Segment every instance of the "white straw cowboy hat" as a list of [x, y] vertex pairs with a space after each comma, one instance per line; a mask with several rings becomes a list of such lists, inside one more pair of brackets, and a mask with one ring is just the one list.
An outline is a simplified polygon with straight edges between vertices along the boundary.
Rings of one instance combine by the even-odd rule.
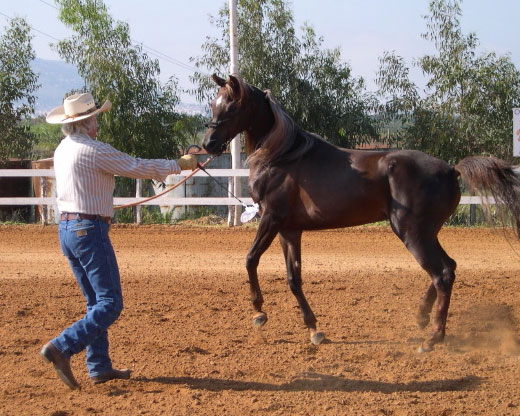
[[111, 107], [111, 102], [107, 99], [101, 107], [96, 106], [93, 96], [89, 93], [79, 93], [66, 97], [62, 106], [55, 108], [49, 112], [46, 118], [46, 121], [51, 124], [65, 124], [78, 121], [87, 118], [91, 117], [99, 113], [108, 111]]

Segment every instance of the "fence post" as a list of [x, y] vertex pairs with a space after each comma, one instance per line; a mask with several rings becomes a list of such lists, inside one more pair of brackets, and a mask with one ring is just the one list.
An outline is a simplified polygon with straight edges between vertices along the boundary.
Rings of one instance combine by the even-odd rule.
[[59, 224], [60, 220], [60, 215], [57, 204], [57, 192], [56, 183], [55, 183], [51, 191], [52, 197], [55, 198], [55, 203], [53, 204], [54, 214], [54, 220], [55, 224]]
[[[476, 220], [476, 205], [474, 204], [470, 204], [469, 207], [469, 218], [470, 226], [472, 226], [475, 224]], [[471, 191], [470, 196], [474, 196], [474, 193], [472, 192]]]
[[[46, 225], [47, 221], [47, 213], [48, 209], [46, 204], [42, 204], [41, 207], [41, 223], [42, 225]], [[47, 182], [46, 177], [41, 176], [43, 177], [40, 177], [41, 187], [41, 193], [42, 197], [46, 197], [47, 195]]]
[[469, 211], [469, 217], [470, 225], [472, 226], [475, 224], [476, 220], [476, 205], [472, 204], [470, 204]]
[[[140, 179], [136, 179], [136, 198], [140, 198], [142, 195], [142, 180]], [[142, 220], [141, 213], [141, 205], [137, 205], [136, 208], [136, 220], [137, 224], [141, 224]]]
[[[233, 205], [229, 205], [228, 208], [228, 226], [232, 227], [233, 225], [234, 227], [235, 210]], [[228, 196], [233, 190], [234, 184], [233, 177], [229, 177], [228, 180], [228, 195], [225, 196]]]

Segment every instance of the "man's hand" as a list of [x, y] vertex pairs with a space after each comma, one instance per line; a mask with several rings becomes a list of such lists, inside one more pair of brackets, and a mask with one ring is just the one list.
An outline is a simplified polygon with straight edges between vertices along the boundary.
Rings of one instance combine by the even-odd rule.
[[197, 168], [197, 158], [194, 156], [190, 154], [183, 156], [177, 160], [178, 163], [182, 171], [183, 170], [193, 170]]

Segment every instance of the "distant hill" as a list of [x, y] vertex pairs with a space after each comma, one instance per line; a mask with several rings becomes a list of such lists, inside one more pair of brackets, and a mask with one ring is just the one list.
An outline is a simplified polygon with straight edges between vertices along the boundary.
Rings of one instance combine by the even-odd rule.
[[[38, 83], [42, 86], [36, 93], [37, 96], [35, 106], [35, 111], [37, 115], [45, 114], [53, 108], [61, 105], [63, 99], [71, 90], [83, 88], [85, 82], [78, 73], [76, 67], [63, 61], [55, 60], [47, 60], [36, 58], [32, 64], [32, 68], [35, 73], [39, 75]], [[207, 114], [203, 106], [196, 104], [187, 104], [182, 102], [178, 105], [177, 110], [182, 113], [193, 114]]]
[[37, 97], [35, 106], [36, 114], [40, 115], [46, 113], [53, 108], [61, 104], [65, 95], [72, 90], [84, 87], [84, 81], [79, 75], [75, 66], [62, 61], [54, 60], [47, 60], [36, 58], [32, 64], [32, 69], [39, 77], [38, 83], [42, 86], [36, 93]]
[[209, 116], [209, 109], [199, 104], [187, 103], [180, 102], [176, 107], [176, 112], [191, 115], [202, 115], [210, 117]]

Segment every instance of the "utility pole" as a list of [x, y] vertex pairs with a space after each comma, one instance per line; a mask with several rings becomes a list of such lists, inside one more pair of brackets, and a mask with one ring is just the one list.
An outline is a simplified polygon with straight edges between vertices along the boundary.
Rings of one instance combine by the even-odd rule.
[[[229, 0], [230, 24], [230, 73], [234, 75], [238, 75], [238, 51], [237, 28], [237, 0]], [[240, 136], [236, 136], [231, 142], [231, 169], [241, 169], [241, 151]], [[228, 223], [229, 226], [240, 225], [240, 219], [242, 207], [239, 205], [229, 206]], [[241, 178], [236, 176], [231, 178], [228, 183], [228, 187], [231, 188], [234, 195], [240, 196], [241, 184]]]

